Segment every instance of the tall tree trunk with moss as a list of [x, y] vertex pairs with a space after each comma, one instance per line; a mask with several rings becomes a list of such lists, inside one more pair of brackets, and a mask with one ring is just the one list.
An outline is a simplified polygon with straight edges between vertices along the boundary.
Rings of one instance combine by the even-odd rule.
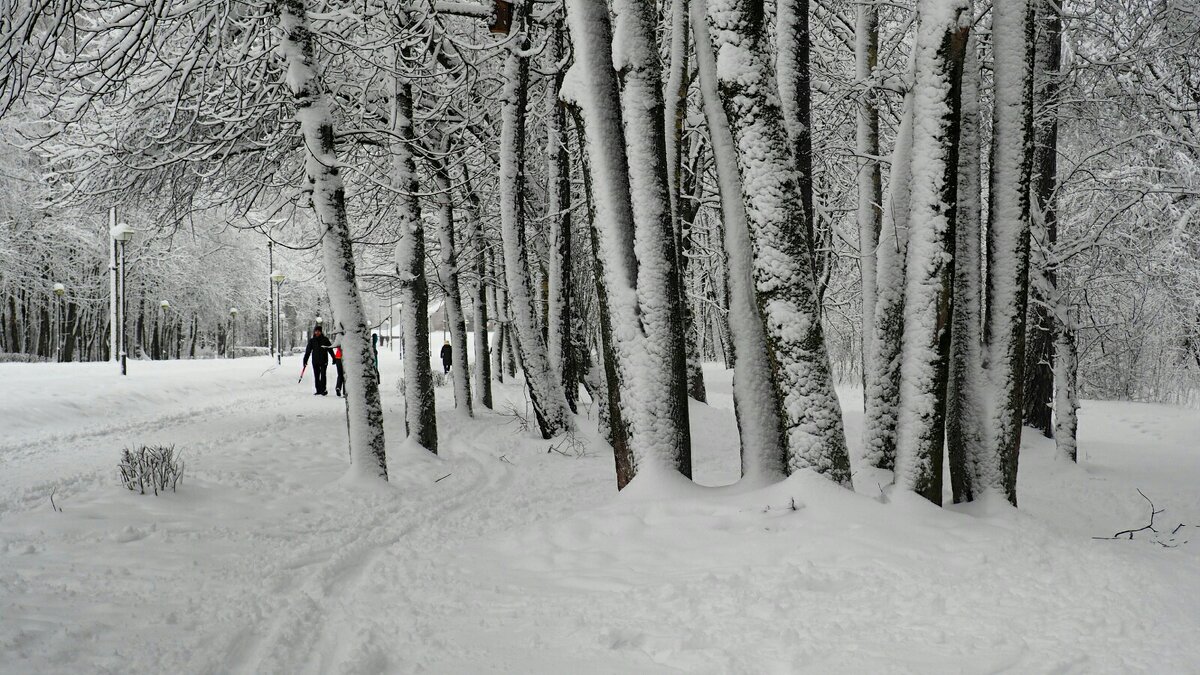
[[347, 383], [347, 406], [352, 469], [360, 476], [387, 479], [383, 417], [378, 383], [370, 352], [370, 333], [356, 283], [354, 252], [345, 204], [345, 192], [335, 148], [333, 117], [320, 75], [305, 0], [282, 0], [276, 5], [282, 36], [280, 46], [287, 72], [286, 79], [292, 94], [301, 133], [304, 137], [306, 179], [320, 233], [323, 270], [332, 307], [345, 332], [342, 338], [343, 360]]
[[969, 0], [922, 0], [917, 4], [918, 24], [914, 47], [914, 118], [922, 121], [913, 129], [909, 242], [906, 261], [904, 314], [895, 478], [898, 488], [913, 491], [940, 506], [942, 499], [944, 440], [948, 369], [950, 360], [952, 280], [954, 276], [955, 232], [962, 74], [971, 17]]
[[862, 98], [857, 112], [856, 145], [859, 157], [857, 222], [859, 235], [859, 263], [862, 292], [862, 338], [861, 345], [864, 388], [867, 372], [873, 367], [868, 362], [871, 340], [875, 330], [876, 279], [876, 250], [882, 225], [882, 179], [880, 163], [879, 126], [876, 73], [879, 49], [879, 20], [876, 0], [863, 0], [857, 6], [856, 39], [856, 77], [862, 89]]
[[1031, 249], [1031, 276], [1029, 318], [1023, 387], [1023, 418], [1025, 424], [1040, 430], [1047, 438], [1053, 435], [1052, 411], [1054, 404], [1055, 359], [1054, 346], [1060, 327], [1055, 310], [1058, 298], [1054, 255], [1057, 243], [1057, 222], [1058, 80], [1060, 76], [1062, 20], [1056, 3], [1051, 0], [1036, 0], [1034, 82], [1034, 154], [1033, 165], [1036, 202], [1031, 223], [1032, 239], [1038, 244]]
[[804, 209], [804, 228], [813, 260], [814, 272], [816, 268], [814, 221], [815, 223], [812, 142], [809, 6], [808, 0], [777, 0], [776, 31], [776, 73], [784, 121], [796, 166], [799, 190]]
[[733, 351], [734, 403], [740, 442], [743, 478], [751, 481], [772, 482], [785, 477], [787, 470], [787, 439], [784, 427], [784, 397], [773, 371], [765, 323], [757, 299], [753, 276], [753, 253], [738, 170], [737, 151], [717, 88], [716, 61], [708, 31], [704, 0], [692, 0], [692, 27], [696, 45], [696, 57], [703, 103], [717, 176], [723, 223], [722, 231], [727, 258], [729, 329]]
[[913, 127], [913, 98], [911, 90], [905, 97], [892, 154], [887, 196], [884, 202], [882, 227], [876, 248], [875, 263], [876, 292], [873, 331], [867, 353], [864, 398], [863, 462], [869, 466], [884, 470], [895, 470], [896, 428], [899, 410], [900, 371], [903, 325], [905, 264], [908, 240]]
[[[458, 239], [456, 232], [450, 175], [443, 158], [431, 159], [433, 183], [438, 211], [438, 232], [440, 248], [438, 262], [438, 274], [441, 279], [447, 326], [450, 335], [453, 358], [452, 378], [456, 410], [464, 416], [472, 417], [469, 359], [466, 338], [465, 317], [462, 307], [457, 253]], [[439, 154], [443, 157], [449, 154], [449, 148], [443, 147]]]
[[526, 242], [525, 165], [526, 121], [529, 81], [528, 30], [530, 7], [524, 3], [516, 6], [514, 22], [518, 33], [505, 56], [500, 159], [500, 209], [506, 278], [518, 348], [534, 413], [541, 436], [548, 439], [570, 428], [560, 376], [552, 368], [547, 356], [546, 341], [537, 323]]
[[[679, 279], [686, 281], [689, 262], [687, 251], [690, 240], [690, 220], [685, 217], [683, 182], [683, 133], [686, 114], [689, 76], [689, 0], [671, 0], [671, 34], [669, 68], [665, 92], [666, 116], [666, 151], [671, 217], [677, 252]], [[692, 307], [681, 282], [680, 306], [683, 311], [686, 337], [687, 390], [690, 397], [703, 403], [707, 397], [699, 351], [698, 332]]]
[[976, 463], [978, 492], [999, 492], [1016, 506], [1016, 482], [1022, 424], [1022, 384], [1025, 355], [1026, 314], [1029, 286], [1031, 183], [1033, 156], [1033, 126], [1032, 122], [1033, 4], [1028, 0], [1014, 0], [993, 6], [994, 97], [993, 132], [987, 235], [987, 302], [984, 329], [984, 355], [989, 387], [986, 447]]
[[804, 231], [806, 219], [796, 164], [779, 104], [778, 87], [772, 74], [769, 43], [762, 0], [708, 0], [707, 17], [717, 62], [718, 88], [738, 151], [738, 166], [754, 254], [754, 275], [759, 305], [766, 320], [769, 350], [784, 399], [785, 426], [788, 440], [788, 471], [811, 470], [849, 487], [850, 469], [838, 399], [833, 388], [830, 365], [821, 324], [811, 246]]
[[616, 19], [613, 46], [620, 96], [634, 229], [634, 248], [637, 261], [635, 286], [642, 333], [643, 371], [647, 382], [653, 384], [654, 393], [643, 385], [636, 387], [647, 396], [663, 397], [656, 411], [638, 423], [638, 433], [654, 437], [636, 443], [646, 448], [651, 442], [662, 449], [652, 455], [666, 467], [691, 477], [691, 444], [689, 422], [685, 315], [676, 234], [672, 221], [661, 66], [657, 54], [656, 11], [653, 5], [637, 0], [614, 0], [611, 7]]
[[634, 472], [676, 472], [691, 476], [684, 338], [678, 272], [667, 185], [663, 94], [655, 40], [653, 6], [628, 0], [613, 3], [620, 35], [615, 36], [607, 6], [587, 0], [568, 0], [567, 11], [576, 56], [575, 67], [585, 74], [578, 91], [594, 198], [597, 244], [610, 320], [622, 419], [627, 430]]
[[[405, 425], [407, 436], [431, 452], [437, 453], [438, 443], [429, 342], [428, 301], [428, 284], [425, 271], [425, 250], [423, 221], [418, 200], [419, 186], [413, 149], [416, 144], [411, 83], [399, 74], [394, 81], [392, 120], [392, 188], [397, 192], [396, 213], [399, 230], [399, 239], [395, 252], [401, 314], [404, 373]], [[397, 68], [407, 55], [401, 53], [397, 59]]]
[[968, 462], [979, 456], [983, 433], [983, 403], [979, 397], [983, 390], [982, 333], [983, 268], [982, 263], [982, 185], [980, 95], [981, 74], [977, 35], [973, 30], [968, 40], [962, 78], [957, 207], [951, 337], [952, 341], [946, 426], [946, 441], [953, 500], [958, 503], [972, 499], [975, 491], [973, 483], [975, 472]]
[[480, 219], [481, 206], [479, 196], [473, 189], [469, 171], [464, 166], [464, 189], [467, 201], [466, 216], [466, 240], [469, 254], [474, 263], [476, 282], [471, 289], [472, 303], [472, 323], [474, 328], [475, 366], [475, 390], [481, 405], [489, 409], [493, 409], [493, 400], [491, 382], [491, 357], [489, 345], [488, 325], [489, 321], [487, 280], [488, 272], [486, 247]]
[[546, 54], [547, 67], [553, 75], [546, 89], [545, 98], [547, 145], [547, 200], [549, 223], [548, 237], [549, 259], [547, 274], [547, 348], [552, 370], [556, 372], [562, 384], [567, 405], [573, 412], [577, 412], [578, 377], [571, 341], [572, 312], [571, 285], [572, 256], [571, 225], [571, 182], [567, 144], [565, 106], [559, 99], [564, 74], [565, 42], [563, 19], [559, 17], [555, 20], [549, 36]]

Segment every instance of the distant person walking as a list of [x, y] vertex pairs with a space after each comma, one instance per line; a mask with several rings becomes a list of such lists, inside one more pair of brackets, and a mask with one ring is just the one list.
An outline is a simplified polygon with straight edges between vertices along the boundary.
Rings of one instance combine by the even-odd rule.
[[311, 356], [315, 388], [315, 395], [327, 395], [327, 382], [326, 371], [332, 346], [329, 340], [323, 333], [322, 327], [318, 325], [313, 329], [312, 336], [308, 341], [303, 358], [303, 366], [307, 366]]
[[341, 397], [345, 395], [345, 373], [343, 365], [343, 354], [340, 336], [332, 348], [332, 357], [336, 372], [335, 396]]
[[378, 348], [380, 340], [380, 335], [377, 333], [372, 333], [372, 352], [373, 366], [377, 380], [380, 380], [379, 370], [378, 366], [379, 360], [379, 355]]
[[440, 351], [440, 356], [444, 370], [444, 374], [448, 374], [451, 370], [453, 359], [453, 351], [450, 342], [446, 341]]

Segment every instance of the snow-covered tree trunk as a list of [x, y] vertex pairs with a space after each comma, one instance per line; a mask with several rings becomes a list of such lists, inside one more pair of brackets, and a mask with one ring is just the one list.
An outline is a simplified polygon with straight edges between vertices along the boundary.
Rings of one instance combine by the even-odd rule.
[[952, 310], [952, 339], [946, 426], [946, 441], [953, 500], [958, 503], [973, 499], [975, 472], [967, 460], [979, 456], [982, 438], [982, 404], [979, 398], [984, 375], [982, 360], [982, 205], [980, 89], [981, 75], [978, 53], [977, 33], [973, 31], [968, 40], [962, 79], [954, 275]]
[[572, 268], [571, 229], [571, 186], [567, 145], [565, 108], [559, 99], [562, 84], [565, 52], [562, 20], [558, 19], [553, 26], [546, 53], [547, 66], [554, 74], [545, 94], [547, 146], [547, 203], [549, 214], [548, 246], [549, 254], [548, 276], [547, 347], [551, 367], [560, 379], [568, 406], [573, 413], [577, 411], [578, 376], [575, 369], [573, 351], [571, 347], [572, 306], [570, 281]]
[[1023, 419], [1026, 425], [1039, 429], [1049, 438], [1053, 431], [1051, 410], [1054, 406], [1055, 388], [1054, 341], [1059, 328], [1053, 308], [1057, 300], [1057, 277], [1054, 261], [1057, 233], [1058, 80], [1061, 64], [1061, 18], [1056, 0], [1034, 0], [1036, 5], [1034, 80], [1034, 155], [1033, 164], [1036, 205], [1031, 222], [1032, 240], [1039, 243], [1031, 249], [1031, 274], [1029, 318], [1023, 387]]
[[618, 490], [623, 489], [635, 475], [635, 464], [629, 444], [629, 430], [623, 418], [620, 394], [620, 368], [610, 314], [611, 305], [607, 298], [604, 265], [597, 227], [597, 211], [591, 177], [595, 172], [590, 160], [581, 109], [576, 105], [571, 108], [577, 145], [580, 149], [585, 202], [589, 221], [588, 233], [592, 258], [593, 281], [597, 306], [601, 377], [595, 372], [590, 379], [597, 384], [588, 390], [600, 408], [598, 418], [599, 429], [614, 451], [615, 472]]
[[630, 446], [630, 431], [624, 417], [620, 385], [620, 368], [617, 358], [617, 351], [604, 280], [603, 264], [600, 260], [599, 237], [596, 228], [591, 228], [590, 238], [596, 273], [595, 283], [599, 309], [599, 333], [605, 385], [603, 392], [607, 413], [601, 416], [602, 422], [607, 420], [607, 437], [614, 450], [615, 470], [618, 490], [623, 489], [636, 475], [636, 466], [633, 452]]
[[[615, 8], [622, 28], [620, 57], [614, 61], [612, 28], [607, 6], [588, 0], [568, 0], [567, 11], [576, 57], [572, 75], [584, 126], [595, 213], [593, 220], [611, 331], [615, 381], [619, 391], [621, 420], [626, 426], [634, 473], [670, 471], [691, 475], [682, 325], [679, 310], [679, 290], [666, 185], [663, 102], [654, 46], [653, 8], [624, 0]], [[623, 104], [614, 63], [620, 68], [628, 100]], [[624, 119], [625, 108], [631, 113], [631, 119]]]
[[[689, 0], [671, 0], [671, 34], [669, 72], [665, 92], [666, 116], [666, 149], [671, 216], [678, 257], [679, 278], [686, 283], [688, 262], [687, 251], [690, 241], [690, 222], [685, 222], [686, 208], [683, 191], [683, 132], [687, 109], [689, 62]], [[684, 316], [686, 338], [687, 388], [689, 396], [703, 403], [707, 398], [699, 350], [699, 332], [695, 324], [695, 315], [685, 289], [681, 289], [680, 306]]]
[[993, 6], [994, 99], [992, 151], [987, 234], [987, 296], [984, 355], [990, 390], [985, 396], [989, 399], [987, 448], [976, 464], [980, 491], [999, 491], [1015, 506], [1017, 469], [1022, 425], [1022, 383], [1029, 276], [1030, 219], [1032, 150], [1032, 115], [1033, 7], [1029, 0], [1014, 0]]
[[752, 480], [773, 481], [783, 477], [787, 470], [787, 441], [783, 425], [783, 397], [773, 373], [765, 325], [758, 304], [753, 278], [753, 253], [738, 172], [737, 151], [717, 89], [716, 63], [705, 17], [705, 0], [692, 0], [692, 27], [695, 38], [697, 64], [703, 102], [717, 175], [727, 262], [729, 329], [735, 357], [733, 361], [734, 379], [733, 395], [740, 440], [743, 477]]
[[450, 176], [443, 159], [431, 160], [433, 182], [439, 214], [438, 227], [440, 250], [438, 262], [438, 274], [441, 280], [453, 358], [452, 376], [456, 410], [466, 417], [472, 416], [469, 362], [464, 313], [462, 309], [458, 267], [457, 244]]
[[971, 17], [968, 0], [921, 0], [918, 4], [918, 26], [914, 46], [915, 77], [913, 87], [914, 119], [920, 121], [913, 127], [909, 214], [910, 228], [906, 260], [900, 403], [896, 442], [895, 480], [897, 487], [918, 493], [935, 504], [941, 505], [947, 376], [951, 342], [951, 286], [954, 264], [960, 102], [963, 67]]
[[882, 180], [880, 163], [876, 158], [880, 156], [879, 135], [879, 120], [875, 71], [878, 63], [879, 41], [879, 21], [876, 0], [864, 0], [858, 5], [856, 27], [856, 75], [863, 92], [857, 115], [856, 144], [860, 166], [857, 176], [858, 192], [857, 220], [859, 236], [859, 263], [862, 291], [862, 360], [864, 384], [867, 372], [871, 367], [868, 361], [870, 343], [875, 331], [876, 273], [875, 254], [882, 222]]
[[493, 408], [493, 402], [491, 382], [491, 361], [488, 330], [488, 318], [487, 259], [480, 216], [481, 205], [478, 194], [473, 190], [470, 175], [464, 166], [464, 187], [467, 197], [466, 226], [466, 240], [470, 257], [475, 260], [476, 282], [472, 290], [472, 321], [474, 328], [475, 368], [475, 389], [481, 405], [489, 409]]
[[[656, 41], [656, 11], [654, 5], [637, 0], [612, 0], [612, 10], [615, 16], [613, 58], [619, 84], [634, 229], [634, 244], [636, 260], [636, 293], [640, 316], [644, 360], [641, 367], [647, 386], [646, 395], [664, 398], [645, 421], [653, 425], [653, 443], [659, 450], [663, 464], [691, 477], [691, 448], [688, 409], [686, 335], [676, 234], [672, 225], [667, 168], [665, 113], [661, 70]], [[644, 434], [649, 430], [646, 425], [637, 431]]]
[[1054, 340], [1052, 353], [1054, 426], [1053, 433], [1059, 453], [1073, 462], [1077, 461], [1078, 358], [1075, 333], [1068, 308], [1063, 301], [1063, 291], [1058, 286], [1057, 265], [1058, 179], [1059, 82], [1062, 64], [1062, 19], [1060, 5], [1050, 0], [1037, 0], [1038, 33], [1035, 48], [1034, 84], [1035, 126], [1034, 170], [1038, 171], [1036, 183], [1036, 215], [1040, 216], [1044, 270], [1042, 278], [1045, 295], [1055, 305], [1052, 312], [1047, 312]]
[[902, 342], [905, 264], [909, 227], [909, 195], [912, 164], [913, 110], [914, 101], [911, 92], [905, 98], [900, 126], [897, 132], [891, 160], [888, 195], [884, 202], [882, 226], [876, 250], [876, 294], [873, 332], [866, 361], [863, 460], [868, 466], [886, 470], [895, 469], [896, 433], [900, 386], [900, 365]]
[[530, 9], [526, 3], [517, 6], [515, 22], [521, 34], [513, 42], [506, 55], [504, 68], [499, 188], [500, 194], [500, 213], [507, 285], [521, 362], [525, 375], [527, 388], [541, 435], [545, 438], [551, 438], [569, 427], [562, 384], [559, 374], [552, 369], [547, 355], [546, 342], [536, 320], [525, 235], [525, 172], [526, 112], [529, 82], [529, 66], [527, 26]]
[[492, 372], [497, 381], [503, 383], [504, 379], [504, 356], [507, 345], [507, 338], [510, 325], [509, 323], [507, 293], [505, 286], [505, 272], [503, 264], [503, 255], [497, 256], [494, 250], [489, 248], [487, 254], [490, 276], [493, 282], [489, 287], [489, 295], [492, 306], [491, 311], [496, 328], [490, 351], [492, 356]]
[[770, 50], [761, 0], [709, 0], [707, 16], [717, 64], [718, 88], [737, 149], [739, 172], [754, 256], [754, 279], [760, 308], [766, 321], [769, 351], [783, 396], [789, 473], [806, 469], [825, 475], [839, 484], [850, 486], [850, 470], [839, 403], [834, 391], [821, 323], [811, 251], [804, 232], [805, 219], [795, 163], [779, 105], [778, 88], [771, 74]]
[[1077, 462], [1078, 390], [1077, 378], [1078, 370], [1078, 359], [1075, 334], [1063, 314], [1056, 333], [1055, 346], [1055, 438], [1057, 450], [1061, 456], [1073, 462]]
[[[425, 269], [424, 229], [418, 200], [419, 188], [413, 149], [416, 142], [413, 124], [413, 103], [411, 83], [398, 75], [394, 81], [392, 121], [393, 140], [391, 144], [392, 166], [391, 186], [398, 194], [395, 204], [399, 235], [395, 253], [401, 311], [405, 412], [405, 426], [408, 437], [435, 454], [438, 445], [434, 395], [429, 346], [428, 287]], [[397, 69], [400, 65], [402, 54], [397, 56]]]
[[784, 122], [791, 144], [797, 172], [797, 180], [804, 209], [804, 228], [815, 271], [814, 196], [812, 158], [810, 63], [809, 0], [777, 0], [776, 31], [776, 76]]
[[311, 193], [313, 211], [321, 230], [321, 246], [324, 274], [332, 307], [346, 331], [343, 337], [343, 362], [346, 376], [351, 468], [360, 475], [387, 479], [384, 429], [379, 387], [369, 347], [370, 334], [356, 282], [354, 253], [345, 203], [345, 193], [335, 148], [333, 117], [314, 55], [314, 39], [307, 17], [306, 0], [281, 0], [276, 6], [282, 34], [280, 48], [286, 67], [286, 80], [291, 91], [304, 143], [307, 186]]

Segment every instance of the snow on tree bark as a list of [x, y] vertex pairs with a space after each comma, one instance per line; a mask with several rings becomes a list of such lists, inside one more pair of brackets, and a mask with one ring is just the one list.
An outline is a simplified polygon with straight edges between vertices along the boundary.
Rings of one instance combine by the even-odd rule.
[[783, 397], [773, 373], [764, 321], [758, 306], [753, 277], [753, 253], [738, 172], [737, 151], [717, 89], [716, 64], [705, 16], [705, 0], [692, 0], [692, 25], [696, 48], [696, 58], [703, 103], [718, 181], [727, 261], [729, 329], [733, 345], [733, 393], [740, 440], [743, 478], [770, 481], [781, 479], [787, 473], [787, 441], [783, 424]]
[[866, 465], [889, 471], [895, 469], [896, 435], [900, 385], [900, 365], [903, 326], [904, 276], [909, 226], [909, 199], [913, 126], [913, 98], [910, 90], [906, 96], [891, 161], [888, 196], [884, 203], [882, 226], [876, 251], [876, 296], [874, 318], [874, 331], [866, 361], [863, 460]]
[[565, 397], [559, 375], [553, 371], [547, 356], [546, 343], [535, 317], [535, 298], [531, 288], [528, 256], [525, 237], [525, 173], [526, 111], [528, 95], [529, 65], [527, 29], [529, 6], [517, 5], [515, 22], [523, 34], [509, 47], [504, 66], [499, 188], [500, 192], [500, 212], [507, 284], [522, 366], [526, 377], [526, 384], [541, 435], [548, 439], [569, 428], [565, 405]]
[[292, 95], [301, 132], [304, 138], [307, 187], [311, 192], [313, 210], [321, 230], [321, 248], [324, 274], [332, 308], [345, 330], [342, 340], [343, 362], [346, 375], [349, 435], [352, 470], [359, 475], [387, 480], [386, 449], [379, 386], [369, 349], [370, 333], [356, 283], [354, 254], [345, 203], [345, 192], [335, 148], [333, 119], [314, 53], [314, 39], [307, 17], [306, 0], [281, 0], [276, 6], [282, 36], [279, 47], [286, 65], [286, 80]]
[[808, 469], [849, 487], [851, 478], [839, 403], [835, 394], [821, 326], [812, 255], [804, 233], [804, 207], [799, 192], [798, 174], [779, 106], [778, 88], [773, 78], [761, 0], [710, 0], [706, 12], [716, 57], [718, 88], [736, 146], [744, 202], [754, 253], [754, 277], [759, 305], [767, 324], [768, 343], [774, 371], [784, 398], [785, 427], [788, 440], [788, 473]]
[[785, 127], [791, 143], [797, 171], [797, 179], [804, 210], [804, 228], [810, 253], [814, 258], [812, 265], [815, 272], [814, 196], [812, 158], [810, 63], [809, 0], [777, 0], [776, 33], [776, 75]]
[[595, 173], [588, 154], [581, 109], [576, 105], [571, 108], [577, 145], [580, 149], [584, 195], [588, 216], [588, 235], [592, 257], [593, 282], [596, 294], [600, 356], [603, 378], [596, 372], [591, 379], [598, 385], [590, 388], [593, 400], [597, 400], [600, 407], [598, 418], [599, 430], [613, 448], [616, 478], [618, 490], [623, 489], [635, 475], [634, 462], [628, 439], [629, 430], [622, 417], [620, 393], [620, 366], [618, 362], [610, 315], [611, 303], [607, 299], [603, 257], [600, 248], [597, 224], [597, 212], [593, 193], [591, 176]]
[[1077, 376], [1078, 370], [1078, 360], [1075, 333], [1066, 320], [1064, 308], [1060, 308], [1062, 322], [1058, 324], [1055, 339], [1055, 438], [1057, 450], [1061, 456], [1073, 462], [1077, 462], [1078, 390]]
[[917, 493], [936, 504], [941, 505], [947, 374], [951, 342], [951, 282], [953, 278], [961, 82], [970, 21], [968, 0], [922, 0], [918, 4], [918, 27], [914, 44], [913, 125], [909, 215], [910, 228], [906, 259], [900, 400], [896, 434], [895, 485]]
[[[618, 8], [622, 54], [614, 60], [612, 26], [606, 5], [588, 0], [569, 0], [566, 7], [576, 58], [570, 75], [582, 115], [595, 213], [593, 220], [611, 331], [615, 381], [619, 389], [620, 417], [626, 428], [633, 472], [676, 471], [690, 477], [691, 465], [678, 287], [666, 186], [663, 104], [655, 59], [652, 18], [633, 2], [622, 2]], [[641, 104], [641, 109], [627, 100], [632, 119], [625, 121], [614, 63], [625, 81], [626, 98]]]
[[1026, 425], [1039, 429], [1049, 438], [1053, 435], [1052, 411], [1055, 394], [1054, 342], [1058, 327], [1054, 307], [1057, 302], [1057, 276], [1053, 257], [1057, 240], [1058, 81], [1061, 62], [1061, 34], [1062, 22], [1056, 3], [1051, 0], [1035, 0], [1036, 8], [1034, 79], [1034, 142], [1033, 177], [1036, 205], [1031, 222], [1031, 240], [1040, 243], [1031, 250], [1031, 274], [1029, 320], [1023, 384], [1023, 418]]
[[490, 277], [494, 282], [488, 286], [490, 303], [492, 304], [491, 311], [496, 327], [495, 333], [490, 351], [492, 356], [492, 372], [497, 381], [502, 383], [504, 379], [504, 354], [507, 343], [506, 337], [508, 333], [509, 325], [507, 295], [504, 285], [506, 276], [503, 264], [503, 255], [497, 256], [493, 249], [489, 247], [487, 254]]
[[467, 197], [466, 226], [465, 236], [470, 257], [475, 260], [476, 282], [472, 290], [472, 322], [474, 327], [475, 367], [475, 388], [481, 405], [489, 409], [493, 409], [493, 401], [491, 383], [491, 360], [488, 331], [489, 313], [488, 314], [489, 294], [486, 282], [487, 276], [487, 258], [480, 216], [481, 207], [479, 196], [473, 189], [469, 172], [464, 165], [464, 188]]
[[862, 362], [864, 383], [871, 366], [868, 362], [869, 348], [875, 329], [876, 275], [875, 254], [882, 222], [882, 180], [880, 163], [876, 158], [880, 155], [879, 138], [879, 117], [875, 79], [879, 47], [879, 27], [878, 8], [874, 0], [865, 0], [858, 5], [856, 27], [856, 76], [863, 89], [862, 99], [857, 112], [856, 143], [860, 165], [857, 176], [858, 194], [857, 222], [859, 235], [859, 262], [862, 291]]
[[1014, 0], [993, 6], [994, 97], [992, 154], [990, 178], [987, 250], [987, 302], [985, 318], [985, 368], [989, 377], [987, 447], [976, 463], [978, 474], [976, 481], [981, 491], [998, 491], [1016, 506], [1016, 480], [1021, 432], [1022, 393], [1029, 272], [1030, 216], [1032, 157], [1032, 115], [1033, 7], [1028, 0]]
[[566, 402], [572, 412], [577, 412], [578, 379], [573, 364], [571, 341], [572, 310], [570, 276], [572, 267], [571, 230], [571, 191], [568, 150], [566, 140], [566, 117], [564, 105], [558, 100], [563, 80], [562, 64], [565, 54], [562, 18], [555, 20], [546, 53], [547, 66], [554, 74], [545, 93], [547, 146], [547, 201], [549, 221], [549, 243], [547, 332], [548, 354], [552, 370], [556, 373], [562, 384]]
[[614, 21], [613, 59], [619, 84], [634, 229], [634, 245], [636, 260], [636, 292], [644, 357], [641, 370], [648, 386], [646, 396], [664, 397], [656, 410], [638, 421], [638, 434], [650, 435], [664, 464], [691, 478], [691, 449], [687, 389], [687, 354], [682, 292], [676, 234], [672, 225], [667, 168], [665, 116], [661, 69], [656, 42], [656, 11], [653, 5], [637, 0], [613, 0]]
[[[453, 358], [452, 377], [456, 410], [466, 417], [472, 417], [469, 362], [466, 338], [465, 319], [461, 302], [453, 202], [449, 172], [442, 159], [432, 159], [431, 163], [435, 196], [439, 211], [438, 230], [440, 249], [438, 264], [438, 274], [441, 279], [448, 326], [450, 335]], [[440, 155], [447, 155], [447, 149], [443, 148]]]
[[968, 40], [963, 70], [961, 99], [958, 188], [952, 316], [952, 339], [946, 426], [946, 440], [953, 499], [956, 504], [973, 499], [975, 469], [967, 463], [979, 456], [983, 422], [980, 395], [984, 375], [982, 359], [982, 218], [980, 84], [981, 75], [976, 33], [972, 32]]
[[[438, 442], [429, 344], [428, 289], [425, 267], [424, 229], [418, 200], [419, 188], [413, 149], [416, 142], [413, 121], [413, 101], [410, 81], [396, 75], [394, 82], [392, 120], [393, 141], [391, 145], [392, 163], [391, 187], [397, 192], [396, 208], [399, 236], [395, 253], [401, 315], [404, 374], [405, 424], [407, 436], [431, 452], [437, 454]], [[397, 54], [397, 62], [407, 55]]]
[[[690, 222], [685, 222], [685, 208], [683, 190], [683, 132], [687, 109], [689, 62], [689, 0], [672, 0], [671, 12], [670, 68], [665, 92], [666, 112], [666, 149], [671, 217], [677, 253], [678, 278], [686, 283], [689, 261], [687, 254], [690, 243]], [[699, 351], [698, 331], [688, 294], [681, 283], [680, 307], [683, 313], [686, 339], [687, 390], [690, 397], [704, 403], [707, 397]]]

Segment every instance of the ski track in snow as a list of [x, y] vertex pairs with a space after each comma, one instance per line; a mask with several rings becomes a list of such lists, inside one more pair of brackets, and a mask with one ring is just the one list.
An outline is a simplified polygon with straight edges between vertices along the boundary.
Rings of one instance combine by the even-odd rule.
[[[917, 499], [881, 505], [869, 469], [854, 474], [861, 496], [805, 475], [761, 490], [634, 484], [629, 494], [613, 499], [612, 453], [598, 449], [593, 419], [578, 418], [585, 457], [563, 457], [501, 415], [482, 411], [469, 423], [453, 414], [451, 387], [438, 389], [442, 455], [435, 457], [402, 443], [398, 358], [381, 353], [392, 485], [374, 488], [345, 480], [345, 422], [341, 400], [312, 396], [310, 381], [296, 385], [294, 356], [272, 371], [263, 359], [195, 364], [135, 364], [147, 401], [125, 404], [101, 390], [113, 380], [108, 363], [68, 378], [21, 379], [48, 370], [6, 370], [21, 395], [0, 396], [0, 416], [31, 410], [0, 443], [0, 672], [375, 673], [406, 672], [1199, 672], [1200, 652], [1192, 637], [1200, 625], [1200, 526], [1180, 548], [1164, 549], [1143, 536], [1132, 542], [1090, 539], [1144, 524], [1148, 511], [1136, 487], [1168, 510], [1156, 521], [1166, 529], [1181, 521], [1200, 524], [1200, 464], [1191, 442], [1200, 432], [1196, 412], [1165, 406], [1086, 402], [1079, 467], [1056, 461], [1051, 442], [1031, 436], [1022, 454], [1021, 511], [986, 505], [938, 510]], [[728, 373], [706, 366], [711, 406], [691, 405], [697, 480], [727, 484], [739, 471]], [[137, 496], [118, 486], [114, 464], [124, 444], [161, 441], [178, 443], [189, 466], [178, 494]], [[861, 429], [861, 392], [842, 392], [850, 438]], [[497, 388], [497, 409], [506, 399], [525, 407], [518, 385]], [[49, 509], [51, 490], [62, 513]]]

